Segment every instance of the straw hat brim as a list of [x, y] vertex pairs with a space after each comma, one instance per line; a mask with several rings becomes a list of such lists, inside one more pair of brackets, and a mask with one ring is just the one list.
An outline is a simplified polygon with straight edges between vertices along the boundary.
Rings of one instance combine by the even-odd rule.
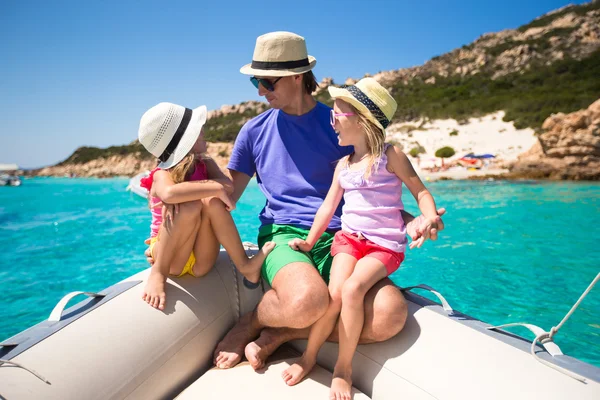
[[347, 102], [353, 106], [366, 117], [377, 126], [385, 133], [385, 129], [382, 125], [372, 114], [366, 106], [353, 96], [351, 92], [346, 89], [337, 87], [329, 86], [328, 90], [330, 95], [333, 99], [340, 99]]
[[161, 162], [157, 167], [161, 169], [168, 169], [179, 163], [190, 151], [196, 142], [200, 134], [200, 132], [207, 119], [207, 109], [204, 105], [192, 110], [192, 116], [188, 125], [179, 143], [169, 158], [165, 162]]
[[309, 65], [293, 69], [258, 69], [252, 68], [252, 64], [247, 64], [240, 68], [240, 71], [242, 74], [255, 76], [274, 77], [280, 77], [296, 75], [304, 73], [309, 71], [313, 69], [316, 64], [316, 60], [315, 57], [309, 55], [308, 57]]

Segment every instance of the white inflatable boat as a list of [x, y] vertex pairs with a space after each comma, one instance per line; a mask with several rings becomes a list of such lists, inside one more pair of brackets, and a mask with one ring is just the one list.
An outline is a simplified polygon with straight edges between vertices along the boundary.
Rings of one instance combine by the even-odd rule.
[[148, 198], [148, 190], [140, 186], [141, 179], [150, 175], [150, 171], [145, 171], [136, 175], [129, 180], [129, 184], [126, 188], [126, 190], [131, 192], [139, 196], [144, 198]]
[[[337, 344], [327, 343], [320, 352], [318, 367], [297, 386], [287, 388], [281, 377], [281, 371], [303, 351], [306, 341], [299, 341], [286, 345], [271, 357], [265, 371], [257, 373], [245, 362], [229, 370], [212, 369], [212, 356], [215, 346], [242, 314], [252, 309], [263, 294], [262, 288], [251, 290], [245, 288], [225, 252], [221, 251], [217, 265], [208, 275], [200, 279], [189, 277], [169, 280], [167, 309], [163, 312], [153, 309], [141, 300], [142, 283], [149, 271], [143, 271], [97, 294], [86, 293], [91, 297], [65, 310], [66, 303], [77, 294], [70, 294], [60, 301], [47, 320], [5, 341], [0, 349], [0, 398], [10, 400], [33, 399], [180, 399], [328, 399], [331, 372], [337, 355]], [[535, 354], [551, 366], [541, 363], [530, 354], [531, 342], [506, 331], [491, 329], [487, 324], [455, 311], [443, 300], [441, 306], [407, 290], [409, 317], [405, 330], [390, 340], [382, 343], [359, 346], [354, 362], [355, 399], [544, 399], [600, 400], [600, 369], [562, 354], [552, 341], [535, 347]]]

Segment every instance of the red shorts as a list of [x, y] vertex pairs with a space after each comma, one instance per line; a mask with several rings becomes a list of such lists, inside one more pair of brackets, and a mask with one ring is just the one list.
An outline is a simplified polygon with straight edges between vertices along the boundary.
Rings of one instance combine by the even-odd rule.
[[357, 235], [348, 233], [341, 230], [335, 234], [334, 240], [331, 246], [331, 256], [341, 253], [348, 254], [354, 257], [358, 260], [366, 256], [375, 258], [383, 263], [389, 275], [398, 269], [404, 258], [404, 253], [400, 252], [395, 252], [377, 244], [361, 236], [360, 239]]

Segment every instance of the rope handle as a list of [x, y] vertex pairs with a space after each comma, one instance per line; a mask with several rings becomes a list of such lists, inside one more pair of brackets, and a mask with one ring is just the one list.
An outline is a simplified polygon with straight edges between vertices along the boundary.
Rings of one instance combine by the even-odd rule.
[[[599, 272], [588, 287], [582, 294], [577, 301], [557, 326], [551, 328], [549, 332], [546, 332], [542, 329], [534, 325], [521, 323], [506, 324], [487, 328], [490, 329], [496, 329], [509, 326], [514, 326], [519, 325], [524, 326], [532, 331], [536, 336], [531, 345], [530, 352], [537, 361], [570, 377], [583, 383], [587, 383], [587, 379], [580, 375], [559, 366], [553, 364], [539, 357], [535, 351], [536, 344], [538, 343], [544, 347], [552, 356], [559, 355], [563, 355], [559, 348], [552, 342], [554, 337], [559, 330], [566, 322], [600, 279], [600, 274]], [[558, 353], [553, 354], [554, 350], [555, 353], [558, 348]], [[550, 347], [553, 351], [548, 351]]]
[[49, 322], [56, 322], [60, 321], [65, 308], [68, 302], [75, 297], [79, 295], [85, 295], [89, 297], [96, 298], [100, 298], [105, 297], [105, 295], [91, 292], [76, 291], [68, 294], [63, 297], [56, 305], [52, 311], [48, 319]]
[[414, 289], [421, 289], [426, 290], [430, 292], [436, 296], [440, 301], [444, 310], [446, 311], [448, 315], [450, 315], [454, 314], [454, 311], [447, 301], [439, 292], [427, 285], [423, 284], [418, 284], [420, 285], [405, 287], [407, 288], [401, 288], [401, 292], [406, 292], [410, 291]]
[[14, 366], [25, 370], [32, 374], [42, 381], [47, 384], [51, 384], [48, 380], [35, 371], [29, 368], [28, 368], [21, 364], [17, 362], [9, 360], [1, 359], [0, 360], [0, 367], [4, 364], [6, 364]]

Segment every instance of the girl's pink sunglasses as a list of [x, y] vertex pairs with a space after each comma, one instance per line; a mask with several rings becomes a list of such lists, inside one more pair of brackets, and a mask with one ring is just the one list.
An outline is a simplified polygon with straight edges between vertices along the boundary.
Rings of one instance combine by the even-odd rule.
[[337, 117], [342, 116], [350, 116], [357, 115], [354, 113], [334, 113], [336, 112], [332, 109], [331, 108], [330, 115], [330, 122], [332, 126], [335, 126], [335, 124]]

